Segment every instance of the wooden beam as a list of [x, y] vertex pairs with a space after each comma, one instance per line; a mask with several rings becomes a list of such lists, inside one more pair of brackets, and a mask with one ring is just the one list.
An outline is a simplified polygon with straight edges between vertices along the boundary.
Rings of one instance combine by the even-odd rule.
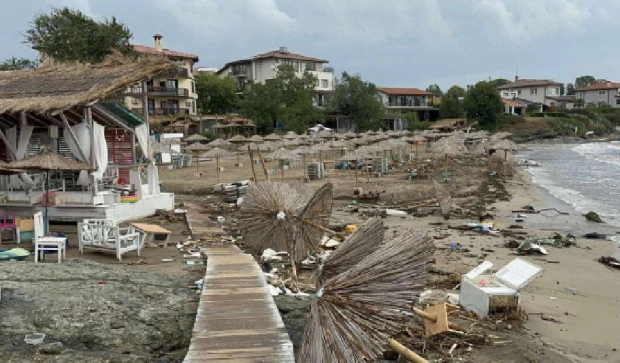
[[62, 122], [51, 116], [43, 114], [37, 116], [41, 117], [44, 121], [45, 121], [53, 124], [60, 127], [64, 126]]
[[[74, 142], [78, 149], [78, 153], [81, 161], [85, 162], [89, 162], [89, 160], [85, 155], [82, 149], [81, 145], [74, 132], [71, 128], [69, 123], [66, 117], [62, 111], [59, 115], [62, 120], [64, 127], [65, 132], [63, 132], [63, 136], [68, 131], [68, 135], [72, 140]], [[93, 167], [92, 164], [91, 167]]]
[[31, 120], [32, 122], [36, 124], [36, 126], [47, 126], [47, 124], [43, 121], [42, 121], [34, 115], [28, 114], [27, 117], [27, 119]]
[[99, 105], [94, 105], [92, 108], [95, 112], [105, 117], [105, 119], [111, 121], [122, 128], [131, 132], [134, 133], [134, 130], [128, 126], [120, 120], [114, 115], [110, 113]]
[[25, 111], [21, 111], [20, 114], [20, 124], [25, 126], [26, 124], [27, 126], [27, 115]]
[[1, 129], [0, 131], [0, 140], [4, 142], [6, 146], [6, 148], [12, 158], [13, 161], [16, 161], [17, 159], [16, 155], [16, 151], [8, 141], [3, 131]]

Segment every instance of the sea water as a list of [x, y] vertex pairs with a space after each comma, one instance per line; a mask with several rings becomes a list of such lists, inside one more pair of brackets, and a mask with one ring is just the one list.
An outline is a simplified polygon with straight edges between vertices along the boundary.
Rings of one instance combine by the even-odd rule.
[[529, 150], [521, 153], [521, 157], [539, 162], [543, 165], [539, 167], [529, 167], [528, 171], [532, 177], [532, 182], [547, 190], [555, 197], [573, 206], [579, 212], [584, 213], [595, 211], [603, 218], [606, 223], [616, 226], [620, 226], [620, 142], [599, 142], [597, 143], [572, 144], [538, 145], [527, 146]]

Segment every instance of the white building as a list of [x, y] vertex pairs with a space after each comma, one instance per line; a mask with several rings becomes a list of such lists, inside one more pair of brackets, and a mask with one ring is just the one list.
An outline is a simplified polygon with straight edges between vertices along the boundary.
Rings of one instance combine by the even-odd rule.
[[556, 98], [561, 97], [561, 87], [564, 84], [550, 80], [522, 79], [515, 77], [515, 81], [498, 87], [497, 88], [502, 98], [507, 99], [517, 99], [546, 106], [551, 106], [557, 104]]
[[602, 103], [607, 104], [615, 108], [620, 108], [620, 83], [610, 82], [606, 81], [597, 83], [581, 88], [575, 90], [575, 98], [584, 100], [584, 104], [593, 104], [597, 105]]
[[231, 76], [238, 80], [240, 90], [247, 90], [255, 83], [265, 83], [265, 81], [275, 78], [280, 65], [285, 64], [291, 65], [295, 69], [298, 76], [301, 77], [305, 72], [309, 72], [316, 77], [315, 90], [317, 94], [317, 106], [323, 106], [325, 101], [324, 95], [333, 92], [335, 84], [335, 76], [332, 68], [323, 66], [329, 61], [327, 60], [315, 58], [289, 52], [286, 47], [281, 47], [277, 50], [253, 56], [251, 58], [238, 60], [227, 63], [216, 73], [222, 77]]

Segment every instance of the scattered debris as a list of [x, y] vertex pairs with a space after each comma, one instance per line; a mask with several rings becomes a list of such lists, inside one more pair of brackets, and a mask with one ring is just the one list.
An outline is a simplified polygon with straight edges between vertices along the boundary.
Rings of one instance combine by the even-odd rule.
[[603, 264], [614, 268], [620, 269], [620, 260], [610, 256], [609, 257], [601, 256], [598, 261]]
[[591, 233], [587, 233], [582, 237], [589, 239], [606, 239], [607, 237], [607, 235], [601, 233], [595, 232], [589, 232]]
[[584, 215], [584, 216], [587, 220], [592, 222], [599, 223], [603, 223], [603, 221], [599, 215], [595, 212], [593, 211], [591, 211]]

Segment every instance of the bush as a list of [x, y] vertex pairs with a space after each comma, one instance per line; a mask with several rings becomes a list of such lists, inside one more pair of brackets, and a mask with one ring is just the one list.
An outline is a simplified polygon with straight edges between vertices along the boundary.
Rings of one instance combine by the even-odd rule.
[[532, 114], [532, 116], [537, 117], [569, 117], [568, 113], [564, 112], [559, 112], [555, 111], [557, 112], [536, 112]]

